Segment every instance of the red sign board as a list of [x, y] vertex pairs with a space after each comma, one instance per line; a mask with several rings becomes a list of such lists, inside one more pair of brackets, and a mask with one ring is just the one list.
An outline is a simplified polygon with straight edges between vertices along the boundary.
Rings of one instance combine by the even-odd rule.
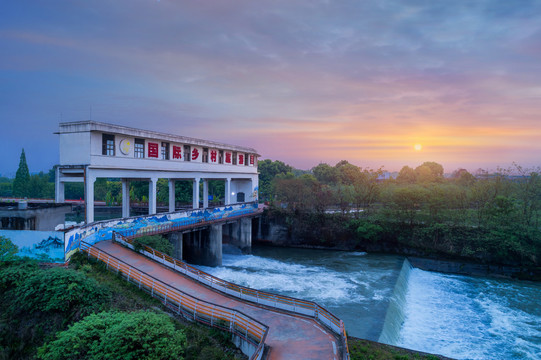
[[158, 143], [153, 143], [149, 142], [148, 145], [148, 157], [151, 158], [158, 158], [159, 150], [158, 150], [159, 148]]
[[173, 145], [172, 149], [172, 158], [175, 159], [182, 159], [182, 148], [179, 146], [177, 146]]

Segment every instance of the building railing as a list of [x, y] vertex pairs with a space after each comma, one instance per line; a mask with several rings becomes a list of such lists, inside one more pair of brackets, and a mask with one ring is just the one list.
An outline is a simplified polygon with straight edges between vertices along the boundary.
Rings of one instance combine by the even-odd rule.
[[231, 221], [236, 220], [246, 215], [253, 214], [261, 210], [256, 207], [251, 206], [246, 208], [232, 210], [228, 217], [221, 217], [222, 213], [210, 213], [212, 214], [185, 218], [169, 222], [164, 224], [152, 225], [143, 228], [129, 229], [124, 229], [114, 230], [118, 233], [127, 238], [132, 239], [143, 236], [152, 235], [185, 230], [193, 228], [195, 226], [206, 226], [226, 221]]
[[106, 264], [107, 268], [120, 274], [129, 282], [136, 284], [141, 289], [159, 299], [170, 309], [188, 319], [227, 331], [249, 343], [255, 349], [249, 360], [258, 360], [262, 359], [268, 327], [253, 318], [238, 311], [210, 303], [187, 294], [128, 264], [102, 250], [96, 248], [81, 240], [80, 249], [95, 258]]
[[[228, 295], [250, 302], [276, 309], [284, 310], [313, 318], [317, 321], [333, 331], [340, 339], [342, 347], [343, 360], [349, 360], [349, 352], [346, 333], [343, 321], [327, 310], [315, 302], [274, 294], [245, 287], [223, 280], [200, 270], [182, 261], [176, 259], [150, 247], [143, 245], [143, 254], [152, 259], [174, 270], [210, 287]], [[125, 237], [120, 232], [113, 231], [113, 240], [134, 250], [132, 242], [135, 237]]]

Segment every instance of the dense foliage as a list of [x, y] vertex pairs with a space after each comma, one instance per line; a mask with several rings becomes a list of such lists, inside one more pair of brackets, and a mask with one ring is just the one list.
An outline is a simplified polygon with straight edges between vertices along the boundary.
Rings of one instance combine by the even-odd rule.
[[405, 166], [395, 179], [383, 179], [381, 170], [362, 169], [345, 161], [341, 161], [335, 166], [321, 164], [312, 169], [311, 173], [295, 177], [276, 176], [272, 181], [273, 215], [284, 219], [283, 223], [289, 227], [291, 241], [299, 243], [377, 249], [385, 252], [389, 248], [412, 249], [425, 255], [436, 254], [472, 258], [486, 262], [538, 266], [541, 259], [541, 175], [539, 169], [525, 169], [517, 165], [507, 170], [500, 169], [495, 173], [480, 172], [475, 176], [463, 169], [456, 170], [451, 177], [444, 177], [443, 166], [433, 162], [426, 162], [414, 169]]
[[[40, 356], [45, 359], [130, 358], [179, 358], [203, 360], [234, 359], [244, 358], [230, 342], [229, 337], [195, 324], [179, 323], [178, 318], [159, 313], [160, 302], [108, 270], [105, 265], [76, 253], [72, 258], [70, 268], [46, 267], [31, 259], [20, 259], [0, 262], [0, 359], [35, 359], [40, 346]], [[173, 338], [176, 343], [168, 343]]]
[[143, 244], [170, 256], [173, 256], [173, 246], [168, 239], [159, 235], [147, 235], [135, 239], [133, 242], [134, 247], [136, 251], [143, 250]]
[[171, 318], [164, 314], [160, 314], [150, 311], [139, 311], [130, 313], [122, 312], [104, 312], [90, 315], [70, 327], [66, 330], [58, 333], [55, 340], [48, 343], [39, 349], [38, 357], [45, 360], [92, 359], [161, 359], [182, 360], [186, 342], [186, 336], [182, 330], [177, 330]]
[[[18, 251], [18, 247], [14, 244], [11, 241], [11, 240], [3, 236], [0, 236], [0, 261], [10, 260], [14, 258], [15, 255]], [[1, 279], [0, 282], [2, 281]]]

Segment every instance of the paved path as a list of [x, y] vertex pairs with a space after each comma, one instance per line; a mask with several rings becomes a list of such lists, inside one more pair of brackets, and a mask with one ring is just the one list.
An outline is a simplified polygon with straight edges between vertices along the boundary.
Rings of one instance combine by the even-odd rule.
[[96, 244], [94, 246], [118, 258], [132, 266], [186, 293], [206, 301], [240, 311], [267, 325], [269, 329], [266, 342], [271, 348], [269, 359], [300, 360], [332, 360], [338, 360], [338, 341], [330, 331], [324, 328], [313, 319], [284, 313], [264, 308], [224, 295], [209, 288], [131, 250], [109, 241], [104, 241]]

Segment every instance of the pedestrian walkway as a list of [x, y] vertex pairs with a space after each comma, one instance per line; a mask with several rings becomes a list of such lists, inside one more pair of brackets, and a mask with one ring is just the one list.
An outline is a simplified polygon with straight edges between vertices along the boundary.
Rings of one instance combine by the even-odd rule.
[[340, 359], [337, 338], [329, 331], [312, 318], [295, 315], [280, 311], [258, 306], [220, 293], [196, 281], [170, 269], [144, 256], [111, 241], [102, 241], [93, 246], [121, 260], [129, 265], [187, 294], [211, 303], [239, 311], [270, 327], [265, 342], [271, 348], [268, 359], [301, 360]]

